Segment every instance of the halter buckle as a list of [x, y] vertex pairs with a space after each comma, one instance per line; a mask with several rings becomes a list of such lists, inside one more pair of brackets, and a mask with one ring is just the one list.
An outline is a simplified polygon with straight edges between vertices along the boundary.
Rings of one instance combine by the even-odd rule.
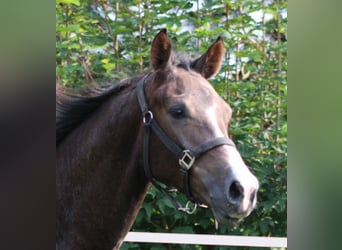
[[183, 154], [179, 159], [179, 164], [181, 168], [183, 171], [187, 171], [191, 168], [195, 161], [195, 157], [190, 150], [185, 150], [182, 152]]

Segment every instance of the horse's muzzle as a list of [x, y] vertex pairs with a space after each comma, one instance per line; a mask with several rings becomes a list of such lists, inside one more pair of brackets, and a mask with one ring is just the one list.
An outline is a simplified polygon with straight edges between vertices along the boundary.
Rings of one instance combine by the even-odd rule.
[[242, 183], [235, 179], [229, 182], [228, 182], [225, 196], [213, 194], [211, 198], [211, 208], [214, 215], [217, 221], [224, 224], [231, 224], [235, 225], [250, 214], [256, 205], [257, 199], [257, 193], [259, 184], [256, 178], [251, 174], [250, 182], [246, 183]]
[[259, 186], [257, 179], [251, 174], [248, 181], [241, 182], [237, 179], [233, 179], [228, 185], [226, 196], [227, 196], [227, 207], [230, 218], [241, 219], [248, 216], [255, 207], [257, 199], [257, 193]]
[[259, 183], [256, 177], [252, 174], [247, 166], [246, 166], [237, 150], [229, 147], [229, 159], [226, 166], [221, 173], [222, 178], [220, 178], [220, 181], [207, 186], [209, 187], [210, 205], [216, 219], [222, 223], [230, 223], [236, 221], [240, 221], [249, 215], [255, 207], [257, 202], [257, 194], [259, 187]]

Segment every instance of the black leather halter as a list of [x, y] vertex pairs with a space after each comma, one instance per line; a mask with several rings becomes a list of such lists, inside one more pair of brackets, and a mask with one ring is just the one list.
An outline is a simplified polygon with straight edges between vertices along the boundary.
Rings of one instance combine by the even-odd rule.
[[192, 149], [184, 149], [179, 146], [170, 139], [160, 127], [155, 119], [153, 114], [149, 107], [145, 97], [144, 86], [145, 80], [151, 74], [149, 73], [142, 78], [137, 84], [137, 95], [141, 111], [143, 115], [144, 131], [143, 159], [144, 169], [147, 179], [160, 191], [169, 197], [172, 202], [177, 209], [184, 212], [191, 213], [188, 205], [184, 208], [174, 197], [170, 195], [171, 191], [163, 187], [153, 178], [149, 164], [149, 145], [150, 131], [152, 130], [155, 134], [162, 142], [178, 159], [180, 171], [184, 174], [184, 192], [189, 200], [195, 203], [195, 209], [197, 205], [197, 200], [192, 196], [189, 179], [189, 171], [199, 157], [208, 151], [216, 147], [223, 145], [236, 146], [231, 139], [224, 137], [218, 137], [203, 143]]

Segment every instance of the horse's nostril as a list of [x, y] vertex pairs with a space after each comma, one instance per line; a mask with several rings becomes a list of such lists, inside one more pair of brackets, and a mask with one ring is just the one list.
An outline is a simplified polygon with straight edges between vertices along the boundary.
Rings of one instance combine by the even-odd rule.
[[252, 192], [250, 198], [251, 203], [253, 203], [256, 197], [257, 190], [256, 192], [256, 190]]
[[240, 183], [237, 181], [233, 181], [231, 185], [230, 184], [229, 193], [229, 198], [231, 202], [235, 203], [239, 202], [242, 198], [243, 196], [244, 190]]

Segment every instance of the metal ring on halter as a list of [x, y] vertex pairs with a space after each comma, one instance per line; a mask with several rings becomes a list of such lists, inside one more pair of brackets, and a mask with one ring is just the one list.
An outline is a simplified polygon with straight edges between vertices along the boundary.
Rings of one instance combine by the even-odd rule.
[[148, 126], [149, 124], [150, 126], [150, 124], [153, 119], [153, 114], [149, 109], [147, 112], [143, 117], [143, 123]]
[[194, 213], [197, 209], [197, 203], [194, 203], [194, 206], [192, 210], [190, 209], [189, 204], [193, 202], [189, 201], [186, 201], [188, 202], [186, 203], [185, 207], [182, 207], [178, 208], [178, 210], [186, 213], [189, 214], [189, 215]]

